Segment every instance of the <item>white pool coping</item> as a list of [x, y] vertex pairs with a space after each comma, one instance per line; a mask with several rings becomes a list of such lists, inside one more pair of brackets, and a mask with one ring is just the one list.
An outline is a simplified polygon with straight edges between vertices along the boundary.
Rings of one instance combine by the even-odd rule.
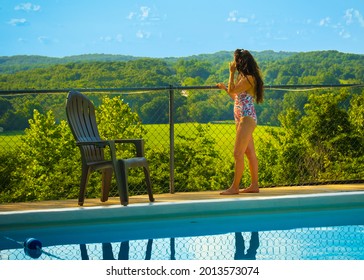
[[0, 230], [7, 230], [27, 228], [43, 227], [55, 225], [60, 225], [64, 226], [94, 223], [115, 222], [136, 222], [185, 218], [212, 217], [223, 215], [228, 216], [234, 215], [247, 216], [274, 213], [296, 213], [304, 211], [315, 211], [360, 208], [364, 208], [364, 192], [350, 192], [298, 195], [288, 195], [271, 197], [237, 198], [217, 199], [176, 202], [166, 202], [133, 204], [126, 207], [120, 205], [89, 207], [79, 207], [60, 209], [34, 210], [22, 211], [12, 211], [0, 213]]

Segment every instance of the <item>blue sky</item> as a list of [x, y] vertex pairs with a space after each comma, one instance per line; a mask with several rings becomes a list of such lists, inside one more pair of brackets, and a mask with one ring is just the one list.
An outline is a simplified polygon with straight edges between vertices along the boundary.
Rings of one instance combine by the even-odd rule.
[[179, 1], [167, 0], [90, 0], [86, 1], [74, 0], [0, 0], [0, 56], [23, 55], [41, 55], [59, 57], [74, 55], [99, 53], [154, 57], [179, 57], [242, 48], [257, 51], [267, 50], [304, 52], [318, 50], [336, 50], [349, 53], [364, 54], [364, 0], [254, 0], [183, 0]]

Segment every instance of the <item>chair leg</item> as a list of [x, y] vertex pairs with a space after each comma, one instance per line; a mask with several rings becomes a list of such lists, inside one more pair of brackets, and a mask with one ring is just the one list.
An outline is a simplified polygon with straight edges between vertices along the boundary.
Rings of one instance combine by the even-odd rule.
[[150, 202], [154, 202], [155, 200], [153, 196], [151, 182], [149, 169], [146, 165], [146, 167], [143, 167], [144, 172], [145, 176], [146, 184], [147, 186], [147, 190]]
[[115, 175], [117, 183], [120, 200], [121, 204], [125, 206], [127, 206], [129, 202], [128, 195], [128, 169], [124, 162], [121, 160], [119, 160], [117, 166], [114, 166]]
[[78, 204], [79, 206], [83, 206], [85, 195], [86, 186], [88, 182], [90, 173], [91, 171], [89, 167], [87, 166], [82, 166], [82, 172], [80, 186], [79, 196], [78, 200]]
[[108, 200], [112, 177], [112, 172], [113, 172], [111, 168], [107, 168], [102, 171], [102, 186], [101, 201], [104, 202]]

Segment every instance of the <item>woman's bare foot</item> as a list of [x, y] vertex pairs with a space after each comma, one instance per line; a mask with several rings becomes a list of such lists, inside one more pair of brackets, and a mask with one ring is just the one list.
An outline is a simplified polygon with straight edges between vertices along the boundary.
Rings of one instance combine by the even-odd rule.
[[250, 185], [248, 188], [240, 190], [239, 193], [259, 193], [259, 186], [254, 186]]
[[235, 195], [239, 194], [239, 189], [233, 188], [235, 187], [230, 187], [230, 188], [220, 193], [220, 195]]

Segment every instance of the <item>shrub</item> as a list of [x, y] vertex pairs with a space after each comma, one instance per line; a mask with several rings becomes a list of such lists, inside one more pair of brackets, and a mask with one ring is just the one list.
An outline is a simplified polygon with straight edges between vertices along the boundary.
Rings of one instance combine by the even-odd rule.
[[12, 197], [12, 201], [18, 201], [39, 200], [68, 198], [75, 197], [78, 187], [77, 183], [78, 179], [77, 175], [81, 167], [76, 163], [79, 159], [79, 155], [68, 125], [64, 120], [56, 124], [52, 111], [47, 112], [44, 116], [35, 109], [33, 119], [29, 120], [30, 127], [26, 130], [19, 147], [18, 164], [12, 174], [12, 183], [17, 186], [13, 188]]

